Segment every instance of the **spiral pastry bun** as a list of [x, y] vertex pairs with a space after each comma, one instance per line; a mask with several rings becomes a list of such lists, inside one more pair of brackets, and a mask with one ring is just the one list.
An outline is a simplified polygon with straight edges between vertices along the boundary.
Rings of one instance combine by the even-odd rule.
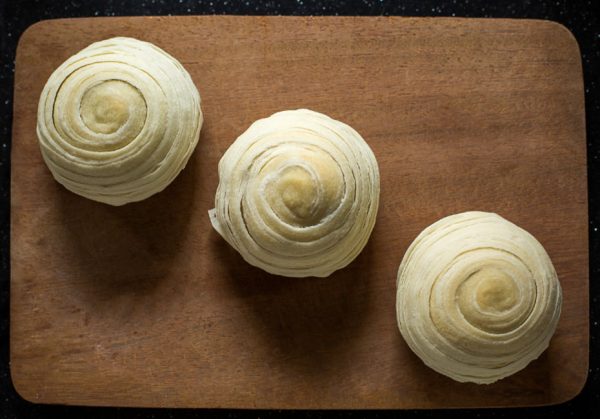
[[233, 143], [219, 162], [219, 184], [215, 199], [215, 208], [209, 212], [213, 226], [227, 242], [237, 250], [247, 262], [273, 274], [294, 277], [325, 277], [349, 264], [365, 246], [375, 223], [379, 200], [379, 172], [374, 154], [360, 135], [349, 126], [317, 112], [303, 109], [281, 112], [257, 121]]
[[94, 43], [68, 59], [51, 75], [41, 94], [38, 110], [37, 132], [43, 158], [56, 180], [72, 192], [93, 200], [116, 205], [142, 200], [164, 189], [183, 169], [196, 145], [203, 120], [200, 105], [200, 96], [190, 76], [178, 61], [154, 45], [131, 38], [118, 37]]
[[467, 212], [443, 218], [424, 230], [409, 247], [399, 268], [397, 283], [397, 318], [400, 331], [410, 347], [429, 367], [457, 381], [488, 384], [513, 374], [524, 368], [547, 348], [560, 316], [562, 297], [560, 285], [550, 258], [540, 243], [526, 231], [495, 214], [482, 212]]

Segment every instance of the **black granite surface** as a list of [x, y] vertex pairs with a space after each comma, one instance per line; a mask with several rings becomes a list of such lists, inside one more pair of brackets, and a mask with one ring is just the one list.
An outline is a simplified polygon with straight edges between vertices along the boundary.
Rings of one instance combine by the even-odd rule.
[[[600, 232], [599, 190], [600, 184], [600, 0], [577, 1], [551, 0], [517, 2], [480, 0], [404, 1], [378, 0], [351, 1], [279, 0], [206, 1], [198, 0], [139, 0], [135, 1], [95, 0], [0, 0], [0, 418], [69, 418], [117, 417], [122, 418], [237, 417], [272, 418], [284, 414], [296, 417], [348, 417], [352, 418], [373, 417], [454, 417], [458, 418], [481, 417], [561, 417], [576, 416], [584, 418], [600, 413], [600, 320], [600, 260], [599, 256]], [[12, 386], [9, 369], [9, 232], [10, 160], [13, 83], [15, 49], [19, 37], [27, 27], [39, 20], [66, 17], [139, 15], [191, 15], [195, 14], [290, 15], [377, 15], [499, 17], [548, 19], [560, 22], [572, 31], [579, 43], [584, 71], [587, 129], [590, 221], [590, 322], [591, 326], [590, 363], [588, 381], [581, 394], [571, 401], [560, 405], [540, 408], [430, 411], [299, 411], [291, 412], [269, 411], [99, 408], [35, 405], [21, 399]]]

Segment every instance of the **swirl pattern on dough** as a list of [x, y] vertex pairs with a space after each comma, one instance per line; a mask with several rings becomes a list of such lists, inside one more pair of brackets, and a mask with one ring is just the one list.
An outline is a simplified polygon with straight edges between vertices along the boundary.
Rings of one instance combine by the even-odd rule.
[[477, 212], [467, 212], [443, 218], [424, 230], [410, 246], [400, 265], [397, 281], [397, 318], [400, 331], [409, 346], [429, 367], [457, 381], [488, 384], [513, 374], [524, 368], [547, 348], [560, 316], [562, 297], [559, 281], [550, 259], [543, 247], [531, 234], [493, 213]]
[[117, 37], [92, 44], [67, 60], [51, 74], [41, 94], [38, 110], [37, 132], [43, 158], [57, 181], [73, 192], [93, 200], [115, 205], [142, 200], [162, 190], [169, 185], [185, 166], [196, 145], [203, 120], [199, 94], [190, 76], [178, 61], [159, 48], [149, 43], [130, 38]]
[[281, 112], [257, 121], [232, 144], [219, 163], [219, 184], [215, 199], [215, 208], [209, 212], [213, 226], [249, 263], [271, 273], [291, 277], [326, 276], [350, 263], [365, 246], [375, 223], [379, 200], [379, 172], [374, 154], [362, 137], [352, 127], [316, 112], [303, 109]]

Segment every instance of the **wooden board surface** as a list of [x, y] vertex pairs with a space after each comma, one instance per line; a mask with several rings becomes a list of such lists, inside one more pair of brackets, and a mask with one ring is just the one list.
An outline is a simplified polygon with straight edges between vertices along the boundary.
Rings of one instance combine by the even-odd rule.
[[[574, 397], [585, 383], [588, 365], [588, 233], [586, 167], [582, 73], [577, 43], [563, 26], [543, 21], [326, 17], [225, 17], [209, 16], [82, 19], [47, 21], [34, 25], [21, 37], [17, 53], [12, 154], [11, 311], [11, 373], [19, 394], [33, 402], [93, 405], [282, 408], [415, 408], [535, 405], [557, 403]], [[494, 385], [457, 384], [425, 367], [402, 340], [395, 321], [395, 281], [398, 265], [409, 244], [423, 228], [445, 215], [468, 210], [494, 211], [525, 228], [541, 240], [555, 264], [564, 292], [563, 314], [549, 349], [525, 370]], [[255, 120], [280, 110], [303, 107], [319, 111], [350, 124], [365, 137], [378, 159], [381, 172], [381, 202], [376, 227], [365, 250], [351, 265], [325, 279], [289, 279], [272, 276], [246, 264], [211, 228], [207, 212], [212, 207], [217, 184], [217, 164], [225, 149]], [[72, 195], [53, 180], [41, 158], [35, 132], [37, 100], [46, 79], [61, 62], [91, 42], [122, 34], [153, 42], [179, 59], [191, 74], [202, 95], [205, 124], [190, 164], [169, 188], [144, 202], [114, 208]]]

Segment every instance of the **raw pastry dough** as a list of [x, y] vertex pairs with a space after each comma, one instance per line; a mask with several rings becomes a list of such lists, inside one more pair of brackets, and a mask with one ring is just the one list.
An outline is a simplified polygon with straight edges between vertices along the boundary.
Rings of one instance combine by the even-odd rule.
[[209, 212], [213, 226], [243, 257], [246, 261], [271, 273], [291, 277], [326, 276], [350, 263], [361, 251], [367, 242], [374, 225], [379, 201], [379, 172], [374, 154], [359, 134], [349, 126], [319, 113], [303, 109], [276, 113], [268, 118], [257, 121], [232, 144], [219, 163], [219, 184], [215, 199], [215, 208]]
[[51, 75], [44, 88], [39, 101], [37, 131], [43, 157], [56, 180], [75, 193], [91, 199], [113, 205], [120, 205], [144, 199], [164, 189], [185, 166], [197, 142], [203, 119], [200, 107], [200, 96], [189, 75], [178, 61], [154, 45], [130, 38], [117, 37], [92, 44], [67, 60]]
[[545, 350], [555, 330], [560, 314], [562, 297], [560, 285], [550, 258], [540, 243], [526, 231], [493, 213], [467, 212], [444, 218], [425, 229], [410, 246], [399, 268], [397, 283], [397, 318], [400, 331], [410, 347], [429, 367], [460, 382], [491, 383], [521, 370]]

